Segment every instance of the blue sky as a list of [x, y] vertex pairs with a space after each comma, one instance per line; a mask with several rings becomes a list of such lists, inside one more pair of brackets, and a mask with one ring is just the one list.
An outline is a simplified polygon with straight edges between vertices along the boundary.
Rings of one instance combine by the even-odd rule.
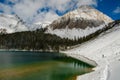
[[[120, 19], [120, 0], [104, 0], [100, 1], [100, 0], [98, 2], [98, 6], [96, 8], [109, 16], [113, 19], [116, 20], [116, 19]], [[115, 11], [116, 9], [116, 13]], [[119, 7], [119, 8], [118, 9], [118, 7]]]
[[1, 13], [10, 14], [16, 14], [24, 20], [24, 21], [28, 22], [47, 21], [54, 21], [52, 20], [59, 18], [57, 17], [61, 16], [70, 11], [77, 8], [82, 5], [89, 5], [93, 6], [104, 13], [111, 17], [111, 18], [115, 20], [120, 19], [120, 0], [0, 0], [0, 11]]

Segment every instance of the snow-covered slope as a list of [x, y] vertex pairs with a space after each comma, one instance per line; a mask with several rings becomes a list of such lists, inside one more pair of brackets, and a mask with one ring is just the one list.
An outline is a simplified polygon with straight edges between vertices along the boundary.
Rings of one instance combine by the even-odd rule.
[[[91, 60], [95, 61], [98, 65], [94, 70], [95, 70], [95, 71], [88, 74], [84, 75], [78, 77], [77, 80], [107, 80], [108, 74], [108, 70], [110, 73], [109, 69], [110, 69], [109, 67], [110, 63], [114, 61], [119, 59], [120, 57], [120, 34], [119, 36], [120, 32], [120, 22], [119, 20], [119, 24], [115, 25], [113, 22], [112, 26], [113, 25], [115, 26], [111, 29], [103, 33], [93, 40], [87, 42], [79, 45], [76, 48], [66, 51], [63, 52], [70, 56], [74, 57], [81, 60], [81, 58], [79, 57], [83, 56], [90, 59]], [[118, 23], [117, 21], [116, 23]]]
[[25, 31], [29, 29], [23, 24], [22, 20], [20, 20], [20, 18], [18, 16], [14, 15], [12, 15], [0, 14], [0, 32], [7, 33], [11, 33], [16, 32]]
[[25, 31], [33, 31], [37, 29], [43, 28], [47, 28], [45, 27], [51, 23], [52, 22], [39, 22], [31, 24], [28, 24], [24, 22], [20, 19], [21, 18], [16, 15], [10, 15], [4, 14], [0, 14], [0, 33], [11, 33]]
[[47, 22], [49, 21], [45, 22], [37, 22], [31, 25], [28, 24], [29, 28], [29, 30], [33, 31], [34, 30], [42, 28], [46, 28], [48, 24], [49, 25], [51, 22]]
[[51, 23], [52, 22], [47, 21], [45, 22], [37, 22], [33, 24], [38, 25], [40, 25], [42, 29], [43, 28], [47, 28], [45, 27]]
[[53, 23], [48, 26], [48, 30], [45, 32], [48, 33], [55, 34], [63, 38], [70, 38], [68, 39], [80, 38], [84, 36], [86, 36], [92, 33], [93, 33], [98, 30], [102, 28], [107, 24], [110, 22], [114, 21], [106, 15], [92, 7], [88, 6], [82, 6], [77, 9], [73, 11], [69, 12], [60, 18], [54, 21], [53, 22]]

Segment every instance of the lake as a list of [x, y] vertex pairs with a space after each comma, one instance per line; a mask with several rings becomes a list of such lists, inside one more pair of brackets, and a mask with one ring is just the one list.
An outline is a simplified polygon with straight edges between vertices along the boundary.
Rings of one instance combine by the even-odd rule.
[[92, 66], [91, 66], [76, 59], [74, 59], [70, 57], [65, 56], [64, 54], [56, 53], [39, 52], [21, 51], [0, 51], [0, 80], [75, 80], [78, 75], [81, 75], [92, 71]]

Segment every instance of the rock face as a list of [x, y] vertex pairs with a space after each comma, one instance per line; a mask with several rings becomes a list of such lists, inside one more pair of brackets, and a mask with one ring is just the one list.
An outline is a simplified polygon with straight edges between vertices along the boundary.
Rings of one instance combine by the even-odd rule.
[[107, 23], [114, 21], [106, 15], [92, 7], [88, 6], [82, 6], [77, 9], [73, 11], [69, 12], [68, 13], [64, 15], [60, 18], [54, 21], [53, 22], [53, 23], [48, 26], [48, 30], [46, 32], [48, 33], [55, 34], [63, 38], [75, 39], [73, 38], [75, 37], [79, 38], [85, 36], [86, 36], [91, 33], [92, 33], [101, 28], [106, 24], [109, 24]]
[[25, 31], [29, 29], [25, 26], [23, 21], [16, 15], [12, 15], [0, 14], [0, 33], [11, 33], [16, 32]]

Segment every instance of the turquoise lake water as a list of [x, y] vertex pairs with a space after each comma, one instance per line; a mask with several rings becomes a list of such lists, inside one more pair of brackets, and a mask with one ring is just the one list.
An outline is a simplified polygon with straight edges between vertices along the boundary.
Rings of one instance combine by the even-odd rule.
[[87, 73], [92, 71], [92, 66], [89, 65], [72, 58], [59, 53], [55, 53], [39, 52], [33, 52], [25, 51], [27, 52], [17, 51], [0, 51], [0, 80], [75, 80], [76, 78], [76, 76]]

